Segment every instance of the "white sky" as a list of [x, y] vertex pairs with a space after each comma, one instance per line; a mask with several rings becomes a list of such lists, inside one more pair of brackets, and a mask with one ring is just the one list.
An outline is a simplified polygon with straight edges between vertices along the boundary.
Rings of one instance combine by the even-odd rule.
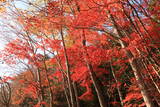
[[[11, 33], [10, 29], [6, 27], [7, 24], [11, 24], [14, 25], [14, 23], [11, 16], [7, 14], [9, 13], [6, 12], [4, 13], [0, 13], [0, 52], [2, 52], [3, 48], [4, 50], [5, 44], [8, 42], [5, 40], [9, 40], [15, 36], [13, 35], [15, 34]], [[19, 72], [17, 68], [18, 68], [17, 65], [14, 65], [11, 67], [1, 62], [1, 59], [0, 61], [0, 75], [1, 77], [6, 76], [12, 76], [16, 74], [18, 73], [16, 72]], [[17, 8], [24, 9], [26, 8], [26, 6], [23, 2], [19, 1], [15, 2], [14, 3]], [[9, 11], [10, 9], [8, 8], [5, 10]]]
[[[13, 38], [15, 38], [14, 33], [13, 35], [12, 31], [10, 31], [9, 27], [5, 26], [9, 24], [10, 24], [14, 26], [15, 26], [16, 22], [15, 23], [12, 17], [14, 17], [14, 15], [7, 15], [10, 14], [10, 10], [13, 10], [10, 8], [6, 8], [7, 11], [4, 13], [0, 13], [0, 53], [4, 48], [6, 43]], [[9, 66], [1, 62], [1, 59], [0, 62], [0, 75], [1, 77], [6, 76], [12, 76], [18, 73], [22, 67], [22, 65], [12, 65], [12, 67]], [[17, 9], [23, 9], [23, 10], [27, 9], [27, 10], [35, 7], [30, 6], [32, 5], [29, 5], [25, 4], [29, 2], [27, 1], [32, 1], [32, 2], [36, 0], [33, 0], [15, 0], [13, 3]], [[37, 0], [37, 1], [41, 1], [39, 0]]]

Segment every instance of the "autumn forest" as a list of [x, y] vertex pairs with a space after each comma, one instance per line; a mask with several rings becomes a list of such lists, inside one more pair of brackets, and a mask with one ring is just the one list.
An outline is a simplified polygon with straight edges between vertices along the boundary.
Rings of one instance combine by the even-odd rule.
[[6, 66], [16, 67], [17, 71], [14, 75], [4, 76], [0, 78], [0, 107], [160, 107], [160, 0], [0, 0], [0, 17], [3, 17], [7, 14], [11, 19], [0, 20], [4, 24], [7, 31], [3, 31], [2, 37], [6, 40], [4, 48], [0, 52], [0, 59]]

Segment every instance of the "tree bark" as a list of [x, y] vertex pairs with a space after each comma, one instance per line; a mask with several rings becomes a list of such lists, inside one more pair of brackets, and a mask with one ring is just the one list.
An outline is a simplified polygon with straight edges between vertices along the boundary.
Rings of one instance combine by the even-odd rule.
[[80, 107], [79, 102], [78, 96], [77, 85], [74, 81], [73, 83], [73, 86], [75, 95], [76, 101], [76, 107]]
[[116, 83], [116, 86], [120, 100], [121, 104], [122, 107], [124, 106], [123, 101], [122, 94], [118, 85], [118, 80], [113, 69], [112, 63], [110, 61], [111, 71]]
[[134, 72], [135, 77], [137, 81], [139, 87], [141, 91], [142, 97], [143, 95], [144, 102], [145, 102], [147, 107], [154, 107], [154, 105], [150, 95], [149, 96], [149, 92], [146, 90], [148, 90], [143, 81], [143, 79], [140, 73], [141, 69], [141, 68], [138, 62], [139, 60], [135, 58], [134, 57], [131, 51], [124, 48], [127, 47], [126, 43], [120, 39], [123, 37], [123, 36], [120, 30], [119, 29], [119, 28], [115, 20], [114, 19], [114, 18], [110, 12], [108, 10], [109, 16], [115, 29], [115, 34], [116, 32], [118, 39], [119, 37], [119, 42], [121, 46], [125, 51], [127, 58], [128, 56], [129, 62], [129, 63], [131, 67]]
[[75, 98], [72, 86], [72, 82], [70, 74], [70, 67], [68, 57], [66, 48], [64, 38], [62, 27], [61, 28], [61, 32], [60, 30], [62, 42], [64, 54], [65, 59], [66, 63], [67, 79], [68, 81], [69, 95], [70, 93], [71, 103], [72, 107], [75, 107], [75, 103], [74, 98]]
[[[48, 82], [49, 91], [50, 103], [50, 107], [53, 107], [54, 103], [53, 105], [53, 93], [51, 88], [51, 84], [49, 80], [47, 72], [48, 70], [45, 60], [44, 58], [44, 63], [45, 71], [45, 75]], [[45, 54], [44, 53], [44, 55], [45, 55]]]
[[98, 82], [96, 75], [94, 72], [93, 68], [90, 62], [89, 63], [89, 58], [88, 60], [89, 56], [87, 50], [85, 46], [86, 46], [86, 40], [84, 32], [84, 29], [83, 31], [82, 38], [82, 42], [83, 48], [85, 52], [85, 61], [88, 68], [91, 79], [93, 82], [93, 84], [95, 88], [98, 98], [100, 106], [101, 107], [106, 107], [105, 101], [104, 98], [102, 91], [100, 87], [101, 87]]
[[[42, 103], [40, 102], [44, 101], [44, 93], [42, 87], [41, 77], [39, 68], [38, 67], [37, 74], [37, 79], [39, 80], [37, 80], [39, 84], [40, 92], [38, 94], [41, 96], [38, 96], [39, 103]], [[43, 107], [45, 106], [41, 104], [41, 107]]]

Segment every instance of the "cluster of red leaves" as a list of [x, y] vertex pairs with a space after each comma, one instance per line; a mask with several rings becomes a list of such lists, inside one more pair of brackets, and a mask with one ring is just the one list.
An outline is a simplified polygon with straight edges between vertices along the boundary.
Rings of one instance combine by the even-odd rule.
[[[25, 31], [26, 29], [32, 36], [33, 34], [38, 42], [39, 43], [35, 43], [36, 49], [40, 49], [42, 51], [50, 51], [55, 54], [51, 59], [47, 59], [50, 65], [54, 65], [56, 71], [52, 74], [50, 74], [49, 79], [54, 81], [59, 82], [63, 80], [61, 69], [65, 72], [66, 68], [66, 59], [63, 48], [61, 35], [63, 32], [65, 39], [69, 36], [73, 42], [70, 47], [65, 46], [70, 68], [71, 77], [72, 81], [76, 82], [82, 87], [86, 87], [86, 92], [81, 95], [78, 99], [88, 100], [92, 100], [93, 96], [91, 88], [92, 82], [90, 78], [89, 71], [86, 65], [86, 58], [93, 67], [93, 70], [97, 77], [101, 79], [105, 75], [112, 75], [104, 68], [100, 68], [99, 66], [108, 63], [113, 60], [113, 66], [120, 66], [115, 75], [119, 79], [129, 67], [126, 64], [128, 64], [130, 59], [127, 59], [126, 50], [132, 51], [133, 58], [143, 58], [149, 56], [151, 53], [155, 60], [158, 56], [158, 55], [148, 52], [152, 50], [152, 47], [157, 48], [159, 47], [160, 37], [160, 33], [156, 33], [160, 30], [156, 22], [149, 19], [153, 17], [136, 17], [135, 8], [144, 11], [137, 5], [132, 4], [127, 0], [70, 0], [72, 1], [65, 0], [59, 1], [55, 1], [49, 2], [46, 6], [46, 13], [42, 12], [38, 15], [29, 16], [29, 15], [25, 18], [19, 18], [20, 23], [22, 23]], [[28, 64], [33, 65], [37, 67], [42, 69], [44, 67], [44, 63], [42, 63], [42, 59], [44, 59], [45, 55], [38, 54], [34, 52], [30, 44], [28, 43], [29, 39], [21, 40], [17, 39], [7, 44], [5, 49], [4, 56], [14, 55], [14, 59], [28, 60]], [[130, 103], [133, 99], [138, 101], [142, 101], [142, 97], [136, 84], [132, 83], [126, 93], [126, 97], [123, 101], [127, 106], [131, 106]], [[125, 35], [120, 38], [112, 36], [117, 33], [114, 28], [113, 20], [111, 22], [111, 15], [115, 18], [118, 28], [123, 30], [119, 32]], [[154, 16], [155, 14], [156, 20], [159, 20], [159, 14], [155, 10], [160, 8], [156, 5], [158, 4], [154, 4], [150, 7], [154, 8], [147, 12]], [[29, 86], [26, 88], [26, 92], [30, 91], [33, 92], [33, 96], [36, 97], [36, 92], [39, 90], [33, 86]], [[118, 87], [122, 86], [121, 82], [111, 84], [112, 92], [118, 84]], [[120, 46], [119, 39], [128, 44], [123, 48]], [[86, 47], [82, 43], [84, 38], [82, 36], [85, 31], [85, 35]], [[152, 65], [147, 64], [149, 71], [153, 71]], [[110, 30], [111, 34], [106, 33], [105, 30], [106, 29]], [[146, 8], [147, 8], [145, 2], [140, 4]], [[142, 70], [141, 74], [147, 73], [146, 70]], [[10, 62], [13, 62], [11, 58], [5, 60]], [[58, 67], [58, 63], [60, 63], [62, 68]], [[144, 78], [145, 81], [149, 80], [148, 78]], [[155, 76], [154, 72], [150, 73]], [[67, 40], [64, 39], [65, 44]], [[112, 102], [115, 104], [117, 102]]]

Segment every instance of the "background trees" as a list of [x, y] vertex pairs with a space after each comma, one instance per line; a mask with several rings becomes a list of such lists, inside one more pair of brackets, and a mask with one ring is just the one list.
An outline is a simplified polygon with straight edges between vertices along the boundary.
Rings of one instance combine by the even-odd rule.
[[[159, 20], [159, 12], [158, 7], [159, 1], [155, 0], [154, 2], [146, 0], [136, 1], [138, 0], [111, 0], [113, 1], [105, 0], [60, 0], [54, 1], [27, 2], [29, 5], [33, 7], [31, 11], [14, 10], [17, 17], [17, 21], [21, 29], [21, 33], [16, 29], [17, 38], [7, 44], [3, 52], [3, 57], [6, 62], [10, 64], [16, 64], [18, 61], [26, 66], [26, 71], [18, 75], [12, 83], [17, 88], [16, 81], [19, 80], [25, 86], [14, 89], [22, 92], [21, 96], [13, 95], [13, 97], [20, 97], [19, 105], [24, 106], [56, 106], [70, 106], [68, 107], [95, 106], [105, 107], [112, 106], [127, 106], [141, 106], [154, 107], [160, 105], [159, 62], [159, 47], [160, 43]], [[65, 100], [63, 104], [61, 102]]]

